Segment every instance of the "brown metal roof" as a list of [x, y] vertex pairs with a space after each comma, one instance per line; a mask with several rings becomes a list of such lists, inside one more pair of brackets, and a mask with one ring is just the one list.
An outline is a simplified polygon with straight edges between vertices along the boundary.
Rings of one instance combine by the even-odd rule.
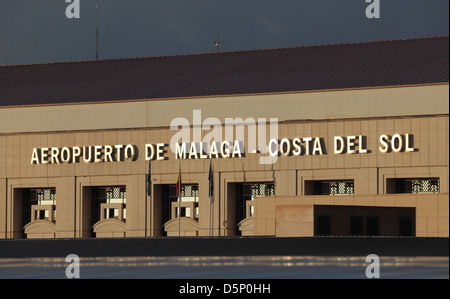
[[107, 60], [10, 66], [0, 66], [0, 106], [13, 106], [55, 104], [167, 98], [178, 98], [243, 94], [273, 93], [339, 89], [425, 84], [448, 83], [449, 77], [449, 59], [448, 36], [373, 42], [233, 52]]

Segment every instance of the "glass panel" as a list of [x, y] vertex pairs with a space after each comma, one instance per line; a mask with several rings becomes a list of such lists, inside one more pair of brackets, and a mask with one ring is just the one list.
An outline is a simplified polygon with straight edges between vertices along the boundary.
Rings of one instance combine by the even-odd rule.
[[318, 215], [317, 218], [317, 234], [320, 235], [330, 235], [331, 233], [331, 216], [327, 215]]
[[105, 189], [106, 202], [109, 203], [126, 203], [126, 188], [118, 187], [109, 187]]
[[396, 188], [397, 193], [440, 193], [440, 182], [439, 178], [415, 178], [413, 179], [396, 179]]
[[254, 198], [259, 197], [275, 196], [274, 187], [274, 183], [243, 183], [241, 184], [237, 184], [236, 191], [237, 199], [236, 208], [236, 218], [237, 222], [239, 222], [247, 217], [247, 212], [249, 213], [249, 217], [253, 216], [255, 212], [254, 206], [250, 206], [250, 211], [247, 211], [247, 205], [246, 202], [254, 200]]
[[252, 200], [256, 197], [261, 197], [274, 196], [274, 184], [272, 183], [251, 183], [247, 184], [243, 184], [243, 194], [245, 198], [246, 196], [246, 200]]
[[355, 235], [363, 235], [364, 233], [364, 218], [361, 216], [352, 216], [350, 220], [350, 234]]
[[[123, 220], [126, 220], [126, 187], [122, 186], [110, 186], [106, 187], [92, 187], [92, 225], [100, 221], [100, 208], [102, 203], [119, 203], [123, 204]], [[113, 218], [118, 219], [119, 217], [119, 210], [110, 208], [104, 210], [103, 215], [105, 219]]]
[[30, 194], [30, 200], [31, 204], [36, 205], [34, 204], [43, 205], [55, 205], [56, 203], [56, 189], [52, 188], [48, 188], [50, 189], [31, 189], [29, 190]]
[[413, 236], [413, 221], [411, 217], [399, 217], [399, 236]]
[[367, 235], [372, 236], [377, 236], [381, 233], [379, 232], [380, 228], [379, 217], [377, 216], [373, 216], [371, 217], [367, 217], [367, 225], [366, 232], [367, 230]]
[[[56, 205], [56, 188], [41, 188], [39, 189], [24, 189], [23, 206], [23, 221], [24, 225], [31, 221], [31, 210], [33, 205]], [[50, 218], [49, 210], [37, 210], [34, 215], [36, 220], [49, 220]], [[56, 208], [53, 208], [53, 221], [56, 221]]]
[[[320, 191], [316, 190], [314, 194], [317, 195], [349, 195], [354, 194], [354, 181], [321, 181], [320, 184]], [[318, 194], [316, 192], [322, 192]]]
[[[182, 207], [181, 210], [181, 217], [192, 217], [192, 213], [196, 212], [193, 218], [198, 219], [199, 211], [198, 207], [199, 197], [199, 191], [198, 184], [183, 184], [181, 187], [181, 202], [195, 202], [194, 207], [196, 209], [192, 212], [190, 208]], [[179, 201], [177, 194], [176, 185], [169, 185], [163, 189], [164, 196], [163, 205], [163, 221], [166, 222], [171, 219], [171, 215], [172, 203]], [[179, 217], [178, 208], [177, 206], [175, 212], [176, 217]]]

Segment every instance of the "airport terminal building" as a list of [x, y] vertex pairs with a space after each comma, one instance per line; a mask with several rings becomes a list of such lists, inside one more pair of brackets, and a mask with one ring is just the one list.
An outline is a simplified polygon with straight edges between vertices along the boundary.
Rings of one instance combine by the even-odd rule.
[[26, 65], [0, 66], [0, 239], [195, 236], [266, 236], [289, 237], [322, 236], [394, 236], [449, 237], [449, 69], [448, 36], [412, 39], [247, 51]]

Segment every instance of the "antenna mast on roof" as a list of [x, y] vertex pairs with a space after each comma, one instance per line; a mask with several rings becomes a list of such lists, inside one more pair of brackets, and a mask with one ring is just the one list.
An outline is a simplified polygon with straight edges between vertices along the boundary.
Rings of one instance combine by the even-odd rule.
[[220, 52], [220, 48], [219, 48], [221, 44], [221, 42], [219, 38], [219, 26], [217, 29], [217, 40], [215, 41], [216, 51], [217, 53]]
[[98, 4], [98, 0], [97, 0], [96, 7], [96, 58], [95, 58], [97, 61], [98, 57], [98, 38], [99, 34], [98, 27], [98, 8], [99, 8]]

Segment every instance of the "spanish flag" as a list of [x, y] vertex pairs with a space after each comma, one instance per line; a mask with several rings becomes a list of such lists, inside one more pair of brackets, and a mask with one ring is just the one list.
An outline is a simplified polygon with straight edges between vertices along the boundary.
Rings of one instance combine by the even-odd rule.
[[151, 196], [151, 186], [152, 188], [151, 179], [151, 159], [149, 162], [148, 174], [146, 175], [147, 189], [147, 195], [150, 196]]
[[178, 179], [176, 185], [177, 194], [177, 198], [181, 198], [181, 183], [182, 185], [181, 178], [181, 169], [179, 165], [179, 170]]
[[212, 160], [210, 160], [209, 175], [208, 179], [209, 181], [209, 198], [212, 199], [214, 195], [214, 178], [212, 164]]

